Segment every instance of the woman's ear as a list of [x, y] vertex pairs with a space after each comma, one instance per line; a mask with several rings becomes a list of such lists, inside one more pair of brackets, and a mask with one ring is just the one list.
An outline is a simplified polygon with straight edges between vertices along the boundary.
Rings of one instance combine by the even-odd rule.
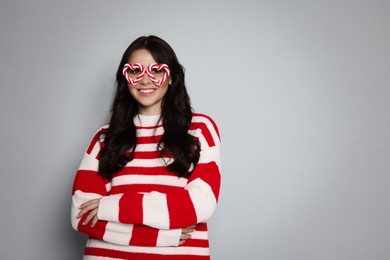
[[168, 85], [171, 85], [172, 83], [172, 79], [173, 78], [169, 77]]

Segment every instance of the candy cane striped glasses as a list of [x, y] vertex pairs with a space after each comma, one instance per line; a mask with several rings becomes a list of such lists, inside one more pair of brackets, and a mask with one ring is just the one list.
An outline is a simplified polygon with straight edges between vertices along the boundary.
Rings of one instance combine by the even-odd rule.
[[150, 65], [145, 70], [144, 66], [138, 63], [132, 64], [128, 63], [124, 65], [123, 70], [122, 72], [124, 76], [130, 84], [134, 85], [140, 82], [144, 75], [147, 74], [150, 79], [154, 84], [159, 86], [160, 85], [168, 78], [170, 74], [170, 70], [167, 64], [160, 64], [154, 63]]

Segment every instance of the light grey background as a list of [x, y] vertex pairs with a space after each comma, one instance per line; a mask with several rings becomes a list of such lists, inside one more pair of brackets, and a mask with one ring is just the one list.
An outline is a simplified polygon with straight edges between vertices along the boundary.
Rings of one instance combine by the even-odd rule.
[[76, 169], [94, 131], [107, 120], [114, 90], [114, 75], [122, 54], [130, 42], [140, 35], [157, 34], [170, 43], [187, 71], [187, 82], [194, 108], [213, 117], [219, 126], [223, 143], [223, 180], [219, 206], [210, 223], [211, 254], [214, 260], [256, 259], [275, 260], [384, 260], [390, 259], [390, 165], [390, 72], [390, 1], [335, 1], [186, 1], [178, 0], [156, 1], [104, 1], [0, 0], [0, 116], [1, 169], [0, 260], [32, 259], [43, 260], [81, 259], [86, 237], [72, 230], [70, 223], [71, 188]]

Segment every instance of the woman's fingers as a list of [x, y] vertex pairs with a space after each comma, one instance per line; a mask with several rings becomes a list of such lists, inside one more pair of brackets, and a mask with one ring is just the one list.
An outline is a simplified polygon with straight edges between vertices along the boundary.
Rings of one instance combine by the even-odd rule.
[[[97, 219], [97, 214], [98, 210], [96, 209], [95, 209], [91, 211], [90, 212], [86, 218], [83, 223], [83, 225], [86, 225], [90, 221], [96, 217]], [[94, 225], [94, 224], [92, 221], [91, 227], [95, 226]]]
[[85, 214], [89, 213], [83, 222], [83, 225], [87, 225], [92, 219], [91, 226], [92, 227], [94, 227], [98, 221], [99, 220], [97, 216], [99, 203], [100, 202], [100, 198], [98, 199], [96, 199], [90, 200], [80, 205], [79, 210], [80, 208], [80, 211], [76, 218], [80, 218], [83, 217]]
[[182, 245], [186, 240], [191, 238], [191, 234], [189, 233], [192, 233], [195, 229], [196, 226], [195, 225], [191, 225], [191, 226], [186, 227], [182, 229], [182, 233], [181, 233], [179, 245]]
[[180, 240], [186, 240], [192, 237], [191, 236], [190, 234], [189, 234], [181, 234]]
[[185, 234], [190, 233], [194, 231], [194, 229], [188, 228], [183, 228], [182, 230], [182, 234]]
[[91, 227], [94, 227], [98, 221], [97, 215], [93, 218], [92, 222]]
[[84, 203], [79, 206], [79, 209], [82, 209], [90, 205], [100, 201], [100, 198], [96, 199], [93, 199], [88, 201]]
[[185, 234], [193, 232], [195, 229], [195, 225], [191, 225], [193, 226], [189, 226], [182, 229], [182, 234]]
[[90, 211], [94, 210], [94, 209], [98, 208], [100, 200], [101, 199], [96, 199], [85, 202], [81, 205], [80, 205], [79, 209], [81, 209], [81, 210], [77, 216], [79, 218], [80, 218], [85, 214]]

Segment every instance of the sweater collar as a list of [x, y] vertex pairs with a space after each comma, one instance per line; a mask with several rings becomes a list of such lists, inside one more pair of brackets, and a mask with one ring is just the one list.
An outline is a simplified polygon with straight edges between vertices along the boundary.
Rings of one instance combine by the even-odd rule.
[[135, 126], [142, 127], [146, 127], [157, 126], [160, 120], [161, 115], [145, 115], [139, 114], [134, 117], [134, 122]]

